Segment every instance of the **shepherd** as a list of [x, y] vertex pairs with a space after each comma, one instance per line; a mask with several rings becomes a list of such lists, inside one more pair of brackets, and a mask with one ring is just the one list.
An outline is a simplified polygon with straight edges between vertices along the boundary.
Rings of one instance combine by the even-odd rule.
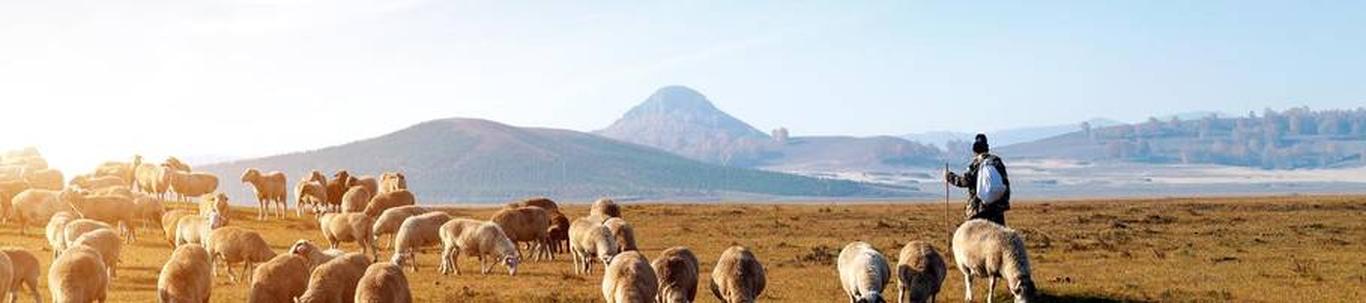
[[969, 219], [984, 219], [1005, 226], [1005, 213], [1010, 207], [1010, 184], [1004, 163], [998, 156], [989, 153], [989, 147], [986, 135], [980, 133], [975, 136], [972, 148], [974, 156], [966, 171], [961, 176], [945, 169], [944, 175], [946, 182], [960, 188], [966, 188], [968, 192], [965, 216]]

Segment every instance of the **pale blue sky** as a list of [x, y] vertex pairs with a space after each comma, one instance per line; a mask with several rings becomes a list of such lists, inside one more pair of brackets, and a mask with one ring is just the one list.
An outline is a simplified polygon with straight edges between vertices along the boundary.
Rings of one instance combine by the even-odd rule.
[[485, 118], [517, 125], [592, 130], [604, 127], [658, 87], [677, 84], [696, 88], [730, 113], [764, 130], [784, 125], [798, 135], [819, 134], [879, 135], [941, 130], [971, 131], [1074, 122], [1098, 116], [1133, 122], [1149, 116], [1200, 110], [1240, 113], [1270, 107], [1354, 108], [1366, 104], [1366, 5], [1344, 1], [995, 1], [984, 4], [913, 1], [872, 2], [598, 1], [574, 3], [551, 1], [294, 0], [169, 0], [79, 1], [0, 1], [0, 103], [34, 114], [0, 120], [1, 145], [34, 144], [83, 164], [133, 153], [259, 155], [319, 147], [382, 134], [427, 119], [456, 116]]

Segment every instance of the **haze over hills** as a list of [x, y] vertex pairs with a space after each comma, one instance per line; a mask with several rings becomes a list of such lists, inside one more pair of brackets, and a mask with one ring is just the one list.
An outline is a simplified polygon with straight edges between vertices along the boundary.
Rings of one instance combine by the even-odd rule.
[[569, 200], [584, 200], [604, 196], [655, 199], [714, 199], [730, 196], [751, 198], [776, 197], [813, 197], [822, 198], [908, 196], [916, 194], [912, 188], [881, 186], [845, 181], [821, 179], [703, 163], [653, 148], [617, 141], [586, 133], [557, 129], [516, 127], [479, 119], [443, 119], [424, 122], [383, 136], [317, 150], [209, 165], [198, 168], [222, 176], [221, 188], [240, 200], [250, 200], [250, 191], [236, 179], [248, 167], [285, 171], [291, 184], [312, 169], [330, 174], [337, 169], [347, 169], [356, 175], [377, 175], [384, 171], [400, 171], [406, 174], [410, 186], [422, 201], [455, 202], [507, 201], [528, 196], [542, 195]]
[[[992, 146], [1001, 147], [1021, 143], [1025, 143], [1060, 135], [1078, 131], [1082, 128], [1081, 123], [1063, 124], [1025, 127], [986, 131]], [[949, 148], [947, 141], [961, 141], [970, 143], [975, 133], [955, 131], [929, 131], [908, 134], [900, 136], [909, 140], [937, 146], [945, 149]], [[1104, 118], [1096, 118], [1084, 121], [1094, 127], [1104, 127], [1125, 124], [1118, 121]]]

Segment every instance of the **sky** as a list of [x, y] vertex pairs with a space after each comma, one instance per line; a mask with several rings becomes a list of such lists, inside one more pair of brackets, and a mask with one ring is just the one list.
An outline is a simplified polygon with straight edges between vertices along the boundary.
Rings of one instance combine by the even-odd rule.
[[1069, 123], [1100, 117], [1136, 122], [1150, 116], [1195, 111], [1239, 113], [1267, 108], [1355, 108], [1366, 104], [1366, 85], [1360, 85], [1366, 61], [1366, 2], [1334, 1], [996, 1], [970, 4], [959, 1], [606, 1], [208, 0], [36, 1], [0, 0], [0, 148], [36, 145], [61, 169], [88, 170], [101, 160], [125, 160], [135, 153], [155, 158], [170, 154], [205, 161], [223, 157], [258, 156], [324, 147], [381, 135], [424, 120], [449, 117], [483, 118], [511, 124], [589, 131], [605, 127], [660, 86], [685, 85], [701, 91], [722, 109], [762, 130], [786, 126], [795, 135], [889, 135], [940, 130], [964, 132]]

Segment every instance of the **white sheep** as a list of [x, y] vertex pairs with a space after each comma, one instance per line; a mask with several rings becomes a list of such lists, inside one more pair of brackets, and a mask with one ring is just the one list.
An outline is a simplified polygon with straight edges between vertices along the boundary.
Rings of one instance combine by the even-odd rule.
[[381, 175], [380, 180], [380, 185], [379, 190], [376, 194], [408, 189], [407, 188], [406, 177], [404, 174], [396, 172], [386, 172]]
[[550, 222], [547, 211], [539, 207], [533, 206], [512, 208], [503, 208], [492, 215], [490, 221], [500, 226], [507, 235], [514, 243], [527, 242], [531, 248], [531, 258], [537, 260], [553, 259], [553, 255], [550, 250], [549, 227]]
[[70, 246], [76, 239], [85, 234], [96, 230], [107, 229], [112, 229], [112, 227], [105, 223], [99, 221], [88, 219], [73, 219], [63, 226], [63, 230], [61, 238], [63, 248], [69, 248]]
[[699, 276], [700, 262], [689, 248], [680, 246], [664, 250], [657, 259], [652, 262], [651, 266], [658, 278], [658, 286], [657, 301], [661, 303], [687, 303], [695, 300]]
[[189, 201], [188, 198], [198, 197], [204, 195], [212, 193], [217, 190], [219, 183], [218, 177], [210, 173], [198, 172], [183, 172], [176, 170], [170, 170], [171, 184], [170, 189], [177, 194], [178, 200], [183, 201]]
[[1036, 289], [1031, 277], [1029, 264], [1023, 238], [1017, 231], [985, 220], [975, 219], [964, 223], [955, 231], [952, 244], [956, 265], [965, 278], [965, 301], [972, 301], [972, 281], [974, 277], [989, 278], [988, 303], [992, 299], [997, 279], [1004, 278], [1010, 291], [1014, 296], [1016, 302], [1027, 302], [1033, 299]]
[[339, 248], [340, 243], [355, 242], [361, 249], [362, 253], [367, 253], [377, 259], [379, 254], [375, 237], [372, 233], [373, 220], [362, 213], [348, 213], [344, 214], [326, 213], [319, 217], [320, 228], [331, 249]]
[[20, 193], [12, 198], [12, 210], [11, 214], [16, 220], [19, 226], [19, 231], [20, 235], [26, 235], [27, 226], [31, 223], [37, 223], [48, 222], [51, 216], [59, 212], [70, 212], [74, 213], [70, 205], [61, 201], [60, 196], [61, 192], [57, 191], [38, 189], [29, 189]]
[[494, 265], [501, 263], [507, 267], [510, 275], [515, 275], [520, 258], [516, 246], [500, 226], [494, 223], [467, 219], [452, 219], [443, 224], [439, 230], [439, 234], [442, 244], [442, 260], [439, 271], [444, 275], [452, 273], [459, 275], [458, 256], [463, 255], [477, 257], [482, 274], [487, 274]]
[[286, 184], [286, 178], [285, 174], [279, 171], [272, 171], [263, 173], [254, 168], [248, 168], [243, 174], [240, 179], [241, 182], [251, 184], [258, 201], [258, 220], [263, 220], [267, 219], [270, 213], [271, 202], [274, 202], [276, 206], [275, 216], [283, 218], [287, 210], [287, 196], [288, 190]]
[[206, 216], [185, 216], [180, 218], [177, 223], [175, 246], [192, 243], [204, 245], [204, 240], [210, 237], [211, 232], [215, 229], [225, 226], [227, 221], [223, 216], [216, 212], [211, 212]]
[[226, 217], [229, 213], [230, 209], [229, 198], [225, 193], [220, 192], [204, 197], [203, 197], [199, 203], [199, 215], [206, 215], [211, 212], [215, 212]]
[[387, 262], [371, 264], [356, 286], [355, 303], [411, 303], [412, 299], [407, 279], [400, 265]]
[[900, 251], [898, 264], [895, 270], [899, 286], [898, 303], [922, 303], [935, 301], [947, 273], [946, 264], [943, 258], [933, 246], [923, 241], [910, 241]]
[[416, 273], [418, 266], [416, 259], [417, 250], [423, 247], [440, 244], [439, 230], [444, 223], [450, 220], [451, 216], [443, 212], [430, 212], [425, 214], [410, 217], [405, 220], [396, 233], [393, 243], [393, 256], [391, 261], [395, 264], [402, 266], [406, 260], [410, 262], [410, 266]]
[[603, 225], [609, 228], [614, 239], [618, 245], [621, 251], [631, 251], [638, 250], [636, 243], [634, 228], [622, 218], [618, 217], [614, 217], [603, 221]]
[[371, 196], [372, 196], [379, 192], [379, 181], [375, 177], [366, 175], [365, 176], [355, 177], [351, 179], [348, 185], [350, 187], [360, 186], [366, 189], [366, 192]]
[[219, 264], [222, 263], [226, 270], [232, 283], [238, 283], [238, 274], [234, 274], [232, 268], [233, 263], [242, 263], [242, 270], [239, 274], [244, 278], [248, 278], [254, 264], [269, 261], [277, 254], [270, 249], [269, 245], [259, 233], [238, 227], [228, 226], [213, 230], [204, 242], [209, 254], [209, 259], [212, 266], [214, 275], [217, 276]]
[[78, 192], [68, 190], [61, 193], [60, 198], [72, 208], [73, 212], [85, 218], [97, 220], [116, 226], [120, 234], [124, 235], [127, 243], [133, 243], [136, 239], [136, 229], [133, 225], [137, 217], [137, 208], [131, 199], [120, 196], [94, 196], [88, 197]]
[[76, 302], [105, 302], [107, 289], [109, 282], [109, 275], [99, 251], [89, 246], [79, 245], [69, 247], [56, 259], [52, 263], [48, 270], [47, 285], [54, 303]]
[[[21, 291], [21, 286], [27, 286], [36, 302], [41, 302], [42, 299], [38, 289], [38, 279], [42, 268], [36, 256], [27, 250], [15, 247], [2, 247], [0, 251], [10, 259], [12, 270], [12, 279], [9, 287], [10, 295], [7, 302], [19, 302], [18, 298]], [[0, 300], [4, 300], [4, 297], [0, 297]]]
[[306, 259], [300, 256], [292, 254], [280, 254], [256, 268], [252, 275], [248, 297], [248, 302], [261, 303], [291, 303], [295, 297], [302, 295], [307, 288], [309, 277], [311, 272]]
[[296, 301], [296, 303], [321, 303], [328, 302], [332, 303], [353, 302], [357, 285], [371, 263], [369, 257], [360, 253], [350, 253], [324, 263], [313, 270], [306, 290]]
[[52, 190], [62, 190], [64, 178], [61, 172], [55, 169], [40, 169], [38, 170], [25, 170], [23, 177], [33, 188]]
[[295, 191], [295, 195], [297, 200], [296, 205], [296, 212], [298, 216], [302, 217], [306, 209], [310, 209], [315, 212], [325, 204], [327, 200], [327, 196], [326, 183], [322, 183], [308, 179], [305, 179], [296, 184]]
[[341, 213], [362, 213], [368, 205], [371, 198], [371, 192], [364, 187], [358, 185], [350, 188], [343, 194], [341, 204]]
[[[426, 213], [432, 210], [425, 207], [416, 205], [408, 205], [388, 209], [382, 212], [375, 221], [372, 230], [372, 234], [377, 238], [376, 242], [381, 242], [378, 240], [386, 235], [392, 236], [400, 227], [403, 221], [409, 217]], [[381, 244], [380, 247], [385, 247]]]
[[150, 224], [154, 225], [161, 226], [162, 222], [161, 220], [165, 212], [165, 207], [160, 200], [145, 194], [139, 194], [132, 200], [135, 208], [135, 217], [143, 222], [144, 227]]
[[121, 260], [122, 242], [113, 230], [109, 229], [99, 229], [81, 235], [69, 244], [68, 247], [79, 246], [87, 246], [95, 249], [99, 252], [111, 280], [117, 277], [117, 268]]
[[52, 251], [52, 259], [58, 257], [61, 251], [65, 250], [66, 246], [65, 233], [66, 225], [79, 217], [69, 212], [59, 212], [51, 217], [45, 231], [46, 238]]
[[590, 217], [594, 217], [597, 221], [601, 222], [607, 219], [617, 217], [621, 217], [621, 207], [610, 198], [601, 198], [593, 203], [590, 210]]
[[140, 190], [145, 193], [155, 194], [157, 198], [164, 200], [166, 192], [170, 189], [171, 181], [171, 169], [159, 165], [148, 163], [140, 163], [140, 157], [135, 157], [135, 163], [137, 163], [135, 171], [135, 188]]
[[845, 246], [839, 254], [837, 268], [840, 275], [841, 284], [851, 303], [874, 303], [885, 302], [882, 296], [885, 285], [891, 277], [888, 261], [882, 254], [866, 242], [856, 241]]
[[304, 258], [308, 261], [310, 270], [311, 270], [331, 260], [347, 254], [343, 251], [335, 249], [322, 250], [310, 241], [301, 239], [296, 241], [290, 248], [289, 252]]
[[127, 185], [127, 181], [117, 176], [76, 175], [67, 183], [85, 190], [95, 190], [110, 187]]
[[731, 303], [751, 303], [757, 301], [766, 286], [766, 272], [761, 263], [753, 253], [747, 248], [739, 246], [732, 246], [723, 252], [712, 272], [710, 288], [715, 297], [722, 302]]
[[157, 286], [158, 301], [167, 303], [174, 302], [209, 302], [214, 284], [212, 282], [213, 274], [209, 253], [202, 246], [195, 244], [187, 244], [176, 248], [160, 271]]
[[368, 204], [364, 212], [368, 216], [374, 217], [379, 215], [387, 209], [409, 205], [416, 205], [415, 197], [409, 190], [399, 190], [376, 195], [374, 196]]
[[171, 248], [176, 248], [176, 234], [180, 218], [188, 216], [195, 216], [195, 212], [190, 210], [180, 209], [176, 209], [163, 213], [159, 219], [161, 224], [164, 237]]
[[15, 277], [14, 272], [15, 270], [14, 265], [7, 254], [0, 253], [0, 299], [4, 299], [6, 300], [10, 298], [11, 284]]
[[604, 274], [601, 284], [601, 288], [605, 301], [609, 303], [655, 303], [659, 286], [657, 276], [647, 259], [637, 251], [628, 251], [621, 253], [614, 257], [609, 265], [605, 267]]
[[590, 217], [578, 218], [571, 223], [570, 233], [570, 250], [574, 260], [575, 274], [591, 274], [592, 263], [596, 260], [601, 262], [605, 266], [610, 263], [612, 258], [619, 252], [619, 248], [608, 228]]

